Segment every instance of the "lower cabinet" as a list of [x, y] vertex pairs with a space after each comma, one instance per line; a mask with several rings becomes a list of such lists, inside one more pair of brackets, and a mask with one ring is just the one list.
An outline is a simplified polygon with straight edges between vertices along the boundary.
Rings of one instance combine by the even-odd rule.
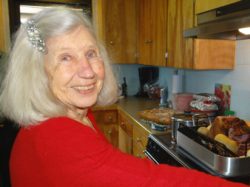
[[132, 154], [133, 154], [133, 143], [132, 139], [133, 133], [133, 124], [131, 120], [124, 114], [120, 111], [119, 112], [119, 118], [118, 116], [119, 122], [119, 146], [118, 146], [121, 151], [125, 153]]
[[144, 151], [146, 148], [147, 143], [149, 134], [149, 132], [145, 130], [145, 129], [138, 125], [135, 125], [133, 128], [133, 155], [140, 158], [144, 158], [145, 156]]
[[144, 151], [146, 148], [149, 132], [139, 125], [127, 114], [122, 110], [118, 109], [97, 109], [92, 111], [95, 117], [97, 124], [108, 140], [108, 141], [123, 152], [129, 154], [133, 155], [140, 158], [145, 158]]
[[108, 140], [113, 146], [118, 147], [118, 113], [116, 109], [115, 110], [111, 109], [113, 110], [94, 110], [93, 113], [98, 126]]

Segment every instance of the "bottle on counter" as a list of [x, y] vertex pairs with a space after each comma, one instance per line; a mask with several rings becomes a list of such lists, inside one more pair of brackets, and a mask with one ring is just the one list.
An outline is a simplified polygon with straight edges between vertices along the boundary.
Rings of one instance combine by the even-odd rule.
[[122, 90], [122, 96], [127, 97], [127, 88], [126, 77], [123, 77]]

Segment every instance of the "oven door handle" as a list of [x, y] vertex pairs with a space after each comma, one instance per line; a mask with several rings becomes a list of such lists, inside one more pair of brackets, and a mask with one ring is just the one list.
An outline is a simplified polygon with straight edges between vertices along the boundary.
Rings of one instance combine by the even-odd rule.
[[144, 153], [146, 156], [148, 158], [154, 162], [154, 163], [159, 164], [159, 163], [149, 152], [145, 150]]

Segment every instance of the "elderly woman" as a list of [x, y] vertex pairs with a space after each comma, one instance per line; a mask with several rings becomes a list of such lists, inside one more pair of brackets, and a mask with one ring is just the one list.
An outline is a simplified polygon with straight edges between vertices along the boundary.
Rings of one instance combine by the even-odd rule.
[[42, 12], [34, 16], [24, 25], [19, 29], [10, 57], [7, 72], [2, 87], [0, 99], [2, 114], [20, 125], [20, 130], [15, 141], [11, 155], [10, 164], [11, 183], [13, 187], [22, 187], [83, 186], [103, 186], [107, 187], [118, 186], [210, 186], [236, 186], [241, 184], [233, 183], [195, 171], [182, 168], [177, 168], [165, 165], [156, 165], [145, 159], [138, 159], [120, 152], [107, 142], [97, 127], [90, 109], [94, 104], [105, 105], [115, 102], [117, 98], [117, 89], [115, 80], [104, 49], [97, 41], [90, 23], [84, 15], [75, 13], [66, 9], [50, 9]]

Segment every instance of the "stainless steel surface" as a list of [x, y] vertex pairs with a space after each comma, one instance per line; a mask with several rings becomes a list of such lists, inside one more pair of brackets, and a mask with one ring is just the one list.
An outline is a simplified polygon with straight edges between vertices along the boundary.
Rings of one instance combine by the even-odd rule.
[[172, 127], [171, 131], [172, 137], [172, 142], [174, 145], [177, 141], [176, 138], [178, 129], [181, 125], [189, 127], [198, 126], [203, 126], [203, 124], [207, 126], [211, 124], [211, 119], [205, 114], [190, 114], [180, 113], [182, 114], [177, 114], [173, 115], [171, 119], [172, 119]]
[[183, 153], [188, 157], [194, 161], [196, 161], [200, 162], [213, 171], [220, 175], [224, 177], [229, 177], [246, 176], [250, 176], [250, 157], [242, 157], [244, 158], [236, 157], [225, 157], [214, 153], [208, 149], [194, 141], [194, 140], [188, 137], [179, 131], [177, 131], [177, 144], [180, 148], [184, 150]]
[[145, 150], [144, 152], [145, 156], [154, 162], [154, 163], [159, 164], [161, 164], [150, 154], [151, 153]]
[[193, 122], [192, 115], [190, 114], [176, 114], [171, 117], [172, 121], [172, 128], [171, 133], [172, 141], [170, 141], [174, 144], [175, 144], [177, 140], [176, 139], [177, 131], [180, 125], [182, 125], [190, 127], [194, 125]]
[[244, 27], [250, 27], [250, 1], [246, 0], [243, 0], [238, 2], [222, 7], [209, 11], [202, 13], [197, 15], [197, 20], [198, 26], [194, 28], [188, 29], [184, 31], [184, 37], [210, 38], [223, 39], [229, 39], [233, 40], [238, 39], [246, 39], [250, 38], [250, 36], [245, 36], [239, 33], [237, 29]]

